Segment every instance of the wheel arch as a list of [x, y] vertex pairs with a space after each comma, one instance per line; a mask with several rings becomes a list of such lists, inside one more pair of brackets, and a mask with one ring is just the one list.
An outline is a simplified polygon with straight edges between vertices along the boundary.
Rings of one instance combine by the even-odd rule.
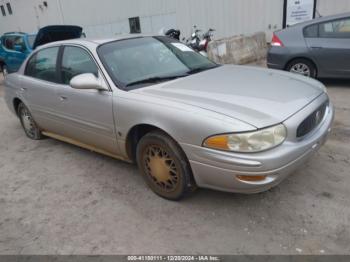
[[137, 145], [142, 138], [146, 135], [151, 132], [158, 131], [166, 135], [172, 139], [178, 145], [180, 149], [184, 152], [180, 145], [179, 144], [173, 136], [163, 129], [157, 126], [151, 124], [147, 124], [143, 123], [145, 124], [138, 124], [132, 127], [128, 132], [126, 138], [125, 145], [125, 149], [128, 156], [134, 163], [136, 159], [136, 151]]
[[13, 106], [16, 113], [17, 116], [18, 114], [18, 107], [20, 103], [23, 103], [23, 101], [17, 97], [16, 96], [13, 100]]

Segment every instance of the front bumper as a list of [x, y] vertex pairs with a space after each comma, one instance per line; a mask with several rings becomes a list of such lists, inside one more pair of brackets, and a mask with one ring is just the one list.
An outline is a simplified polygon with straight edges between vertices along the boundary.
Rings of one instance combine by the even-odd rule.
[[[256, 193], [265, 191], [277, 185], [309, 159], [326, 141], [331, 130], [332, 123], [334, 118], [334, 109], [332, 104], [330, 103], [322, 123], [308, 135], [300, 139], [296, 138], [296, 131], [297, 127], [307, 116], [313, 112], [323, 103], [329, 98], [324, 94], [318, 98], [312, 103], [302, 110], [284, 122], [288, 132], [287, 140], [281, 145], [273, 149], [264, 152], [248, 154], [225, 152], [210, 149], [186, 144], [181, 144], [184, 150], [189, 159], [193, 174], [196, 182], [199, 187], [208, 188], [227, 192], [246, 193]], [[247, 182], [238, 179], [237, 175], [244, 176], [266, 176], [265, 180], [257, 182]]]

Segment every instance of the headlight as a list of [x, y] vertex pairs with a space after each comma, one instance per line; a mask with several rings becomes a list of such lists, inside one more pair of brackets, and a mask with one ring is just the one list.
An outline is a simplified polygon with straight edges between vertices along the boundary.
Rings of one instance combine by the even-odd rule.
[[219, 135], [210, 137], [203, 142], [203, 146], [208, 148], [228, 151], [248, 153], [249, 152], [259, 152], [267, 150], [277, 146], [284, 142], [285, 138], [286, 140], [287, 133], [286, 129], [284, 125], [280, 124], [280, 125], [275, 126], [260, 130], [251, 132], [230, 134]]

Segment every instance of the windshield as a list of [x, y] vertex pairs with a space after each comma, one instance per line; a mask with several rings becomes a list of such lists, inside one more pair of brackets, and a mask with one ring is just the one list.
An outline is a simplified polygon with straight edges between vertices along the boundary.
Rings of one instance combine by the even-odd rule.
[[37, 35], [28, 35], [27, 39], [28, 37], [28, 43], [31, 49], [32, 48], [33, 48], [34, 43], [36, 36]]
[[103, 63], [116, 85], [127, 90], [143, 87], [143, 86], [162, 81], [167, 81], [179, 77], [184, 77], [191, 74], [216, 67], [217, 65], [180, 42], [166, 37], [141, 37], [131, 39], [121, 40], [104, 44], [98, 48], [98, 53]]

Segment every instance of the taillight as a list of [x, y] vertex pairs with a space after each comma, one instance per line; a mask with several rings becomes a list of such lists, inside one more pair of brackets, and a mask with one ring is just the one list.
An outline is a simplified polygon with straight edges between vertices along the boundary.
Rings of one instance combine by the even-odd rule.
[[209, 42], [209, 40], [206, 40], [204, 47], [205, 50], [207, 50]]
[[285, 47], [284, 46], [283, 42], [279, 39], [277, 35], [273, 34], [273, 37], [271, 42], [271, 46], [281, 47]]

